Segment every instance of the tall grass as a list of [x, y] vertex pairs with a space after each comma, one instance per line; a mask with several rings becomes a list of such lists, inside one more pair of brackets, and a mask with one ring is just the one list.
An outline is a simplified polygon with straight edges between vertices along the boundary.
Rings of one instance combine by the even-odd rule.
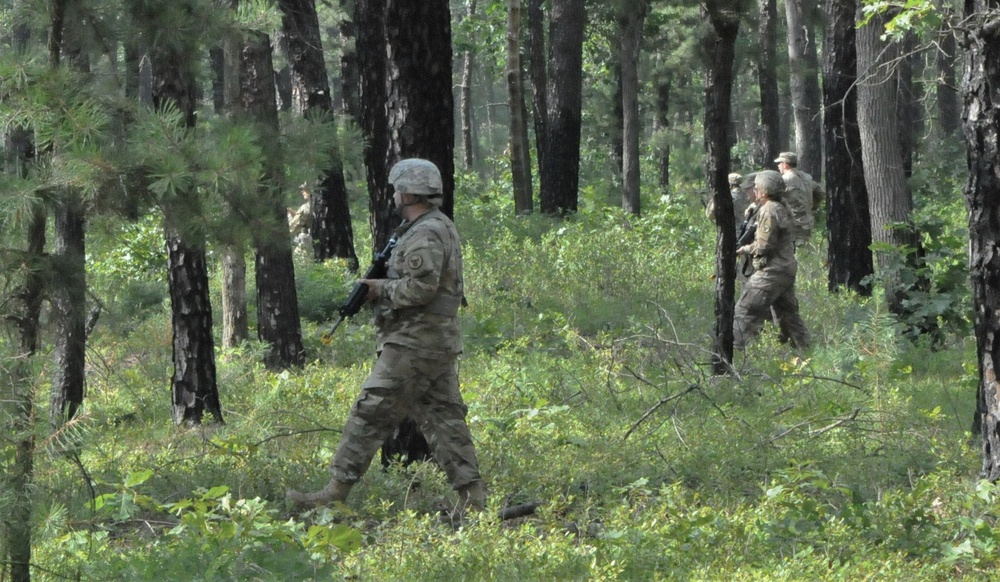
[[[157, 304], [129, 314], [129, 333], [106, 327], [92, 342], [87, 402], [71, 443], [55, 441], [37, 467], [38, 522], [37, 579], [228, 580], [472, 580], [603, 579], [641, 580], [986, 579], [996, 564], [995, 489], [975, 480], [979, 451], [968, 435], [975, 396], [974, 344], [969, 337], [950, 336], [943, 347], [907, 341], [880, 300], [827, 292], [820, 239], [802, 253], [798, 295], [816, 346], [802, 355], [780, 344], [770, 328], [736, 360], [736, 376], [711, 376], [714, 231], [693, 201], [667, 198], [651, 202], [640, 219], [609, 208], [555, 221], [542, 217], [506, 218], [506, 201], [462, 191], [455, 208], [464, 243], [468, 307], [460, 313], [467, 338], [460, 379], [490, 496], [490, 511], [458, 529], [440, 524], [435, 510], [452, 499], [445, 479], [431, 464], [369, 471], [345, 506], [302, 514], [289, 511], [282, 498], [286, 487], [320, 487], [349, 408], [372, 362], [372, 327], [362, 315], [340, 328], [332, 345], [318, 341], [321, 321], [353, 277], [342, 265], [298, 264], [305, 326], [311, 361], [303, 370], [274, 374], [260, 367], [261, 345], [219, 353], [219, 382], [227, 425], [184, 430], [171, 425], [169, 404], [170, 316]], [[504, 505], [536, 501], [542, 504], [534, 516], [501, 523], [494, 514]]]

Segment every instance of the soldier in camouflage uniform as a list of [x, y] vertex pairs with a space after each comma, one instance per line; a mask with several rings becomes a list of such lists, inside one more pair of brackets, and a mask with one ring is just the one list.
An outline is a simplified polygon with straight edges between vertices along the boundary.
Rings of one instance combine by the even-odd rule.
[[794, 225], [791, 213], [782, 198], [785, 183], [777, 172], [768, 170], [758, 173], [755, 178], [755, 186], [759, 208], [756, 215], [758, 226], [754, 243], [737, 248], [737, 255], [749, 254], [753, 259], [754, 273], [744, 285], [740, 298], [735, 308], [734, 321], [734, 347], [742, 349], [752, 337], [756, 336], [768, 318], [772, 317], [779, 327], [782, 338], [789, 339], [800, 349], [806, 349], [809, 344], [808, 332], [799, 314], [798, 303], [794, 293], [794, 286], [797, 270], [797, 262], [795, 258], [793, 234]]
[[785, 183], [785, 190], [784, 199], [793, 216], [795, 227], [794, 237], [797, 243], [803, 243], [810, 239], [815, 223], [815, 214], [825, 198], [825, 191], [809, 174], [797, 169], [797, 155], [792, 152], [781, 152], [775, 162]]
[[403, 222], [396, 231], [397, 243], [389, 259], [387, 279], [360, 280], [368, 286], [368, 300], [374, 302], [378, 359], [353, 406], [331, 464], [332, 479], [324, 489], [312, 493], [288, 492], [288, 499], [298, 506], [317, 506], [345, 500], [351, 488], [367, 470], [374, 455], [384, 440], [407, 415], [415, 419], [429, 440], [435, 459], [459, 494], [460, 509], [484, 509], [485, 492], [470, 431], [465, 419], [467, 410], [459, 391], [457, 360], [463, 346], [457, 313], [463, 299], [462, 259], [459, 236], [452, 221], [439, 210], [442, 200], [442, 184], [439, 170], [431, 161], [409, 158], [393, 166], [388, 179], [395, 189], [394, 200]]

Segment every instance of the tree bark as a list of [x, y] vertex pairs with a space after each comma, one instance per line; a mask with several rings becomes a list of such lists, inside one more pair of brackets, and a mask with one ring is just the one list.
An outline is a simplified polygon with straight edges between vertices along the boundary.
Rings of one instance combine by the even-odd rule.
[[740, 10], [738, 2], [710, 1], [705, 3], [709, 27], [702, 44], [706, 56], [705, 105], [705, 133], [707, 182], [714, 198], [717, 230], [716, 257], [715, 314], [716, 320], [713, 366], [716, 375], [730, 372], [733, 355], [733, 327], [735, 300], [736, 252], [736, 229], [733, 204], [728, 179], [731, 164], [729, 131], [731, 119], [731, 99], [733, 84], [733, 64], [735, 60], [735, 44], [739, 29]]
[[576, 213], [578, 206], [582, 105], [582, 51], [585, 22], [585, 3], [581, 0], [552, 0], [549, 35], [551, 68], [549, 72], [547, 102], [548, 112], [546, 149], [542, 154], [544, 160], [540, 174], [541, 188], [540, 208], [543, 213], [557, 215]]
[[249, 339], [249, 325], [246, 288], [247, 272], [245, 256], [242, 248], [226, 244], [222, 252], [222, 268], [223, 272], [222, 291], [222, 306], [223, 322], [222, 343], [223, 347], [232, 348], [237, 346]]
[[[466, 49], [463, 54], [462, 75], [462, 80], [460, 88], [460, 113], [462, 128], [462, 165], [464, 170], [469, 171], [473, 169], [476, 157], [475, 152], [475, 144], [473, 128], [472, 77], [474, 65], [474, 52]], [[472, 19], [476, 9], [476, 0], [469, 0], [465, 19]], [[521, 105], [523, 111], [523, 88], [519, 90], [522, 92]]]
[[820, 112], [820, 97], [816, 51], [816, 41], [812, 25], [817, 0], [785, 0], [787, 22], [790, 83], [795, 129], [795, 148], [799, 157], [798, 167], [820, 182], [822, 171], [822, 122]]
[[[55, 341], [53, 380], [50, 395], [50, 427], [55, 428], [74, 416], [84, 397], [85, 381], [86, 313], [85, 236], [86, 226], [85, 205], [79, 191], [73, 188], [66, 188], [56, 200], [54, 233], [55, 237], [53, 268], [60, 276], [53, 280], [50, 302], [52, 306], [57, 330]], [[56, 69], [64, 59], [72, 69], [85, 74], [90, 72], [89, 58], [82, 50], [80, 36], [81, 19], [79, 0], [61, 0], [52, 4], [49, 44], [51, 66]]]
[[547, 61], [545, 49], [545, 25], [544, 0], [528, 0], [528, 48], [532, 106], [535, 134], [536, 162], [539, 169], [539, 175], [543, 174], [544, 153], [547, 149], [546, 145], [548, 112], [547, 99]]
[[[866, 186], [870, 196], [871, 230], [874, 241], [900, 248], [904, 247], [917, 248], [917, 234], [911, 220], [913, 204], [912, 195], [907, 186], [902, 151], [899, 140], [900, 131], [896, 112], [899, 105], [897, 88], [898, 70], [893, 66], [901, 55], [901, 47], [898, 43], [881, 41], [880, 37], [884, 31], [884, 17], [876, 17], [857, 31], [858, 69], [858, 117]], [[885, 289], [887, 304], [892, 313], [900, 314], [904, 312], [902, 291], [898, 274], [890, 268], [891, 254], [878, 251], [877, 258]]]
[[864, 296], [871, 295], [871, 285], [862, 282], [874, 273], [873, 259], [870, 247], [872, 238], [868, 194], [865, 184], [860, 135], [857, 120], [857, 93], [855, 89], [857, 62], [855, 17], [858, 0], [826, 0], [827, 27], [824, 42], [824, 128], [826, 159], [826, 184], [828, 221], [828, 286], [831, 293], [846, 288]]
[[670, 72], [662, 70], [662, 66], [656, 77], [655, 96], [654, 133], [663, 136], [657, 140], [656, 155], [658, 174], [658, 184], [661, 190], [665, 193], [669, 191], [670, 179], [670, 142], [667, 136], [670, 129], [670, 95], [672, 78]]
[[358, 56], [356, 44], [357, 30], [354, 18], [355, 10], [355, 0], [340, 0], [341, 11], [345, 15], [340, 22], [340, 34], [342, 51], [340, 63], [341, 77], [340, 106], [342, 113], [347, 115], [361, 126], [361, 110], [359, 98], [360, 75], [358, 64]]
[[240, 63], [241, 108], [239, 112], [243, 122], [251, 125], [256, 132], [258, 143], [265, 156], [264, 179], [259, 191], [260, 200], [264, 215], [260, 216], [255, 235], [255, 277], [257, 293], [257, 337], [270, 346], [263, 362], [269, 369], [278, 370], [301, 366], [304, 362], [304, 357], [291, 246], [287, 230], [286, 211], [280, 187], [283, 179], [282, 151], [280, 145], [271, 46], [266, 34], [246, 32]]
[[[295, 110], [309, 118], [329, 120], [330, 131], [337, 129], [324, 57], [315, 0], [279, 0], [288, 53]], [[333, 257], [345, 259], [352, 270], [358, 269], [358, 259], [355, 252], [348, 196], [339, 147], [334, 146], [329, 167], [325, 169], [318, 188], [309, 199], [313, 218], [310, 232], [313, 243], [314, 258], [318, 263]]]
[[356, 0], [355, 20], [357, 29], [356, 47], [361, 75], [360, 95], [362, 126], [365, 136], [364, 156], [369, 197], [370, 221], [373, 238], [372, 256], [384, 248], [399, 221], [392, 211], [392, 196], [388, 193], [386, 157], [388, 150], [388, 122], [385, 111], [387, 84], [386, 59], [385, 0]]
[[388, 0], [386, 11], [387, 96], [386, 109], [389, 136], [386, 167], [390, 167], [401, 159], [416, 157], [431, 161], [440, 169], [445, 199], [440, 210], [449, 216], [453, 216], [454, 190], [454, 106], [452, 90], [452, 54], [450, 9], [447, 0], [427, 0], [417, 3], [400, 0]]
[[979, 375], [976, 412], [973, 424], [973, 433], [982, 435], [982, 453], [983, 461], [980, 477], [995, 482], [1000, 478], [1000, 365], [1000, 255], [996, 251], [1000, 243], [1000, 94], [996, 91], [1000, 84], [1000, 2], [996, 0], [966, 0], [965, 5], [964, 70], [961, 88], [964, 105], [964, 134], [967, 147], [969, 172], [964, 191], [969, 221], [970, 244], [969, 263], [973, 291], [974, 319]]
[[951, 136], [957, 133], [961, 127], [962, 118], [956, 79], [956, 63], [958, 56], [955, 34], [953, 27], [950, 3], [946, 0], [937, 0], [938, 9], [943, 12], [943, 22], [941, 27], [939, 49], [935, 54], [935, 61], [938, 72], [938, 78], [935, 85], [936, 91], [938, 118], [938, 129], [940, 134], [945, 137]]
[[760, 98], [760, 123], [755, 135], [752, 157], [755, 168], [772, 168], [773, 161], [780, 152], [780, 104], [776, 70], [777, 22], [776, 0], [756, 0], [760, 14], [758, 23], [759, 55], [755, 66]]
[[533, 199], [531, 167], [528, 139], [526, 108], [524, 103], [523, 78], [520, 55], [520, 42], [521, 0], [508, 0], [507, 55], [507, 80], [509, 95], [510, 123], [510, 158], [516, 216], [533, 213]]
[[[192, 189], [175, 192], [171, 201], [164, 206], [164, 228], [168, 259], [168, 279], [171, 302], [174, 371], [171, 381], [174, 417], [176, 423], [199, 424], [207, 411], [219, 422], [223, 422], [217, 387], [211, 308], [205, 246], [205, 234], [191, 217], [198, 216], [200, 205], [197, 192]], [[182, 125], [189, 130], [196, 125], [196, 87], [192, 47], [183, 45], [186, 39], [181, 38], [179, 43], [172, 45], [158, 44], [151, 47], [152, 83], [152, 104], [158, 112], [172, 105], [183, 114]], [[176, 22], [176, 16], [192, 13], [184, 10], [186, 2], [177, 2], [169, 4], [133, 4], [133, 19], [151, 39], [165, 20]]]
[[622, 4], [621, 40], [620, 59], [622, 71], [623, 146], [622, 155], [622, 208], [627, 212], [637, 216], [641, 214], [640, 201], [640, 149], [639, 85], [638, 68], [642, 36], [642, 27], [648, 8], [647, 0], [628, 0]]

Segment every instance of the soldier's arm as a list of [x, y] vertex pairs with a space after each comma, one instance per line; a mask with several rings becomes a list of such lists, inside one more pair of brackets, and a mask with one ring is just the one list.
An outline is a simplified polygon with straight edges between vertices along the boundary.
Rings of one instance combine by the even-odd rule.
[[438, 233], [429, 229], [427, 233], [421, 233], [422, 237], [401, 249], [400, 260], [396, 262], [399, 278], [385, 280], [378, 289], [378, 297], [387, 301], [392, 308], [396, 309], [426, 305], [434, 299], [437, 293], [444, 264], [444, 246]]

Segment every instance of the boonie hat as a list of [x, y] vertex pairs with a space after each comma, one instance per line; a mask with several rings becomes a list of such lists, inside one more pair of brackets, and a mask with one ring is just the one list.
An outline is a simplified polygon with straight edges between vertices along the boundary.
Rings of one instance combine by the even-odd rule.
[[785, 162], [792, 166], [797, 166], [797, 154], [793, 152], [783, 152], [773, 161], [776, 163]]

